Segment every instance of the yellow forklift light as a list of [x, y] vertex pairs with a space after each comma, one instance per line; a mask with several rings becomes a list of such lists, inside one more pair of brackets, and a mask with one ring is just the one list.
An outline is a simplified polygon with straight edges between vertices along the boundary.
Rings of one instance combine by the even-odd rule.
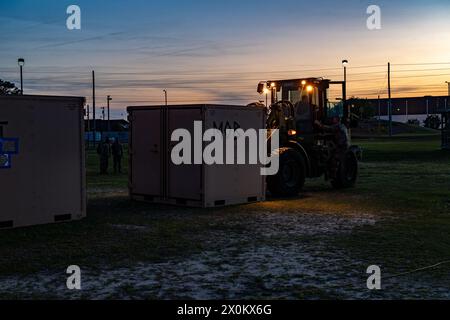
[[297, 131], [295, 130], [289, 130], [288, 133], [289, 136], [295, 136], [297, 133]]
[[306, 87], [307, 91], [308, 92], [312, 92], [313, 90], [313, 86], [309, 85]]
[[266, 86], [263, 90], [263, 94], [268, 94], [269, 92], [269, 90]]
[[305, 86], [307, 82], [305, 81], [307, 80], [302, 80], [301, 83], [302, 86]]
[[276, 86], [276, 83], [272, 82], [270, 86], [273, 88]]

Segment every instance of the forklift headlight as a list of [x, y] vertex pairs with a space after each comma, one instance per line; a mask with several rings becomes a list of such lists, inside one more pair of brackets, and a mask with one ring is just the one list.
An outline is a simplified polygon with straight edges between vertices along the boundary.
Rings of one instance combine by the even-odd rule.
[[308, 92], [312, 92], [313, 90], [313, 86], [309, 85], [306, 87], [307, 91]]
[[288, 133], [289, 136], [295, 136], [297, 133], [297, 131], [295, 130], [289, 130]]

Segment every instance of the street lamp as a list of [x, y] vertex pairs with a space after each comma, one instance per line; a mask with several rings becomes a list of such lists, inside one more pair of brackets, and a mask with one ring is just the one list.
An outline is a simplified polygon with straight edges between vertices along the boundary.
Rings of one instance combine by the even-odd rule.
[[110, 95], [108, 95], [107, 98], [107, 116], [108, 118], [107, 127], [109, 133], [111, 131], [110, 120], [110, 101], [112, 101], [112, 99]]
[[20, 68], [20, 75], [21, 91], [21, 95], [23, 95], [23, 66], [25, 65], [25, 61], [24, 58], [19, 58], [18, 60], [18, 64]]
[[346, 69], [348, 64], [349, 64], [348, 60], [342, 60], [342, 64], [344, 69], [344, 82], [346, 82], [347, 78]]

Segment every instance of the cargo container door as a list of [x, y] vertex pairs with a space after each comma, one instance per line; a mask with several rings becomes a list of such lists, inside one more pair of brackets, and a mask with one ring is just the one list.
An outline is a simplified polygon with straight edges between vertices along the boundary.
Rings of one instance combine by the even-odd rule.
[[168, 192], [169, 198], [199, 201], [202, 200], [202, 166], [200, 165], [191, 164], [175, 165], [171, 158], [172, 149], [179, 143], [170, 141], [173, 131], [177, 129], [185, 129], [190, 132], [191, 140], [191, 148], [192, 160], [193, 162], [194, 144], [194, 121], [202, 121], [202, 111], [201, 106], [197, 108], [187, 108], [183, 109], [179, 108], [173, 108], [169, 109], [169, 133], [168, 137], [169, 143], [168, 158]]
[[162, 157], [161, 138], [161, 109], [147, 109], [145, 110], [136, 110], [132, 112], [131, 117], [132, 117], [130, 154], [131, 162], [131, 176], [130, 193], [134, 195], [154, 196], [157, 197], [161, 196], [161, 161]]

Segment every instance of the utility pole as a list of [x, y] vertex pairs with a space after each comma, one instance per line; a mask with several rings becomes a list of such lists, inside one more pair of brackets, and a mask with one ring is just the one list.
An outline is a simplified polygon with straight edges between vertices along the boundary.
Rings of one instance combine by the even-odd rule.
[[389, 136], [392, 137], [392, 109], [391, 90], [391, 70], [390, 61], [388, 64], [388, 105], [389, 123]]
[[108, 95], [107, 98], [107, 119], [108, 121], [107, 126], [108, 132], [112, 131], [111, 130], [110, 119], [110, 102], [112, 99], [110, 95]]
[[93, 144], [95, 148], [96, 142], [96, 112], [95, 93], [95, 71], [92, 71], [92, 87], [93, 111]]

